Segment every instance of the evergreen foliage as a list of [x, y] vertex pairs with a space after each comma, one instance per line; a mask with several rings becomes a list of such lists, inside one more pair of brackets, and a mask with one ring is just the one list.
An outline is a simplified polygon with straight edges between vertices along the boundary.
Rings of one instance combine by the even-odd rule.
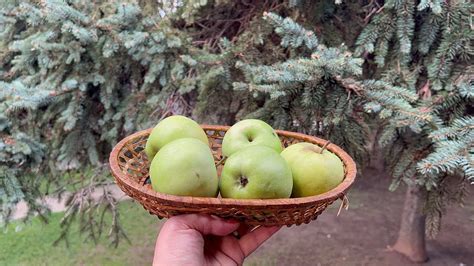
[[[40, 210], [42, 206], [35, 199], [42, 194], [38, 189], [39, 180], [27, 172], [37, 174], [43, 161], [45, 148], [43, 144], [39, 143], [24, 133], [14, 128], [14, 127], [3, 114], [0, 114], [0, 185], [0, 195], [1, 203], [0, 222], [3, 224], [8, 221], [17, 202], [24, 200], [30, 207], [30, 212]], [[0, 104], [0, 111], [4, 110]], [[10, 134], [15, 131], [14, 135]]]
[[[41, 207], [34, 201], [42, 195], [36, 189], [44, 177], [49, 183], [55, 183], [65, 171], [84, 171], [89, 164], [101, 168], [110, 149], [120, 138], [137, 130], [151, 126], [156, 119], [149, 116], [160, 116], [166, 100], [178, 88], [183, 91], [194, 82], [188, 73], [189, 65], [176, 55], [186, 55], [188, 48], [183, 46], [188, 40], [180, 31], [169, 26], [165, 19], [157, 14], [150, 16], [136, 4], [113, 4], [106, 1], [97, 4], [48, 0], [38, 4], [24, 2], [10, 5], [2, 4], [0, 20], [1, 28], [0, 58], [1, 66], [0, 98], [2, 113], [2, 128], [3, 142], [0, 146], [1, 162], [1, 190], [2, 221], [6, 221], [12, 207], [20, 200], [26, 200], [33, 211]], [[92, 204], [77, 206], [79, 199], [69, 201], [73, 207], [66, 212], [65, 225], [79, 213], [81, 221], [86, 219], [86, 215], [98, 213], [94, 208], [113, 210], [114, 199], [107, 197], [98, 205]], [[91, 186], [112, 184], [110, 176], [102, 174], [83, 183], [81, 197], [90, 197]], [[94, 239], [94, 232], [100, 225], [100, 216], [96, 214], [84, 229]], [[113, 237], [121, 233], [115, 227]]]
[[[361, 33], [356, 43], [356, 54], [363, 55], [369, 65], [375, 64], [376, 68], [371, 71], [371, 76], [405, 88], [420, 96], [409, 104], [416, 112], [405, 112], [411, 108], [403, 109], [402, 113], [379, 113], [384, 126], [378, 142], [385, 147], [386, 156], [394, 179], [391, 189], [396, 188], [401, 180], [408, 182], [415, 182], [428, 190], [428, 197], [426, 203], [427, 225], [428, 233], [433, 236], [438, 232], [441, 215], [446, 205], [454, 199], [458, 202], [463, 198], [452, 195], [464, 195], [465, 181], [471, 181], [474, 167], [473, 154], [474, 142], [472, 112], [473, 74], [469, 61], [472, 55], [472, 25], [470, 13], [473, 4], [466, 1], [420, 1], [417, 6], [415, 1], [387, 1], [376, 13]], [[455, 183], [459, 186], [456, 188], [446, 185]], [[400, 115], [406, 116], [400, 121]]]
[[[93, 177], [74, 180], [78, 192], [70, 197], [68, 210], [62, 224], [65, 238], [72, 219], [80, 219], [83, 233], [94, 241], [101, 235], [103, 210], [115, 212], [116, 201], [107, 192], [97, 203], [91, 196], [92, 187], [112, 183], [104, 164], [111, 147], [121, 138], [137, 130], [148, 128], [168, 114], [192, 114], [200, 122], [230, 124], [239, 119], [250, 117], [263, 119], [277, 128], [292, 130], [323, 137], [345, 148], [362, 165], [369, 159], [369, 131], [381, 128], [377, 141], [384, 149], [386, 161], [393, 177], [392, 190], [403, 182], [414, 182], [428, 189], [426, 208], [429, 232], [436, 233], [441, 215], [447, 203], [461, 201], [466, 180], [474, 181], [473, 150], [474, 140], [472, 110], [473, 94], [473, 69], [468, 65], [472, 53], [471, 4], [463, 1], [425, 1], [401, 0], [358, 2], [326, 0], [315, 3], [311, 1], [182, 1], [128, 1], [119, 4], [106, 0], [90, 3], [79, 1], [46, 0], [39, 1], [10, 1], [0, 4], [0, 190], [2, 221], [7, 221], [13, 206], [20, 200], [26, 200], [34, 212], [42, 209], [36, 200], [45, 193], [35, 189], [40, 181], [38, 173], [61, 189], [65, 184], [59, 181], [64, 173], [93, 168]], [[114, 220], [111, 237], [114, 245], [123, 234], [118, 220]]]

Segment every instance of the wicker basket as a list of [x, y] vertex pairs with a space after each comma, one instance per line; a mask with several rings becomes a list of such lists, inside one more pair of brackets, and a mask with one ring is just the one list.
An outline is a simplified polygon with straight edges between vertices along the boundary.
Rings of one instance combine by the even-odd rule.
[[[350, 156], [339, 147], [333, 144], [328, 144], [327, 149], [339, 156], [345, 164], [345, 178], [342, 183], [332, 190], [323, 194], [309, 197], [284, 199], [256, 200], [247, 200], [177, 196], [159, 193], [154, 191], [148, 181], [148, 173], [149, 163], [143, 150], [151, 129], [147, 129], [129, 136], [118, 143], [111, 152], [109, 160], [112, 173], [119, 187], [128, 195], [141, 203], [146, 210], [160, 218], [168, 218], [175, 215], [190, 213], [200, 213], [214, 215], [225, 218], [232, 218], [251, 225], [262, 225], [266, 226], [279, 225], [299, 225], [316, 219], [328, 206], [338, 199], [345, 200], [345, 193], [354, 181], [356, 174], [356, 165]], [[221, 150], [222, 139], [229, 126], [202, 125], [208, 136], [210, 145], [216, 164], [222, 159]], [[317, 144], [321, 146], [325, 144], [325, 140], [303, 134], [286, 131], [276, 130], [284, 146], [304, 141]], [[219, 175], [223, 165], [218, 165]]]

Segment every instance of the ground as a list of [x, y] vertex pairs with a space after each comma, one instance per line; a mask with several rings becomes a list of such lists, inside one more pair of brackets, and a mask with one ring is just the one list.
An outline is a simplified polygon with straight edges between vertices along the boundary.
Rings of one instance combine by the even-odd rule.
[[[245, 265], [407, 265], [411, 263], [402, 256], [390, 251], [388, 246], [395, 241], [404, 197], [404, 187], [392, 193], [387, 190], [390, 181], [386, 175], [369, 169], [365, 171], [363, 176], [358, 178], [355, 185], [349, 194], [350, 206], [349, 210], [341, 212], [340, 216], [336, 216], [339, 203], [335, 204], [315, 221], [307, 225], [284, 228], [247, 259]], [[34, 220], [32, 225], [22, 225], [18, 222], [13, 223], [0, 237], [0, 265], [149, 265], [152, 260], [155, 237], [162, 222], [149, 215], [135, 202], [123, 202], [121, 208], [121, 215], [132, 244], [124, 242], [116, 249], [109, 247], [106, 241], [102, 241], [96, 246], [92, 243], [85, 243], [73, 232], [69, 249], [62, 243], [57, 247], [51, 247], [52, 243], [59, 233], [58, 224], [62, 214], [55, 214], [48, 225], [42, 225], [38, 220]], [[427, 244], [430, 261], [425, 265], [471, 265], [474, 261], [474, 237], [474, 195], [470, 194], [464, 207], [456, 206], [451, 207], [443, 220], [441, 232], [435, 240], [429, 240]], [[22, 229], [18, 232], [14, 231], [19, 224]]]
[[[264, 257], [268, 265], [392, 265], [396, 266], [412, 264], [402, 256], [389, 251], [389, 245], [395, 242], [402, 209], [405, 188], [401, 187], [395, 192], [387, 191], [390, 181], [385, 174], [381, 174], [373, 169], [367, 169], [362, 177], [357, 179], [355, 185], [349, 194], [350, 206], [349, 211], [344, 211], [337, 217], [337, 206], [333, 206], [319, 217], [315, 222], [305, 225], [283, 229], [247, 260], [248, 265], [261, 265]], [[425, 265], [472, 265], [474, 261], [474, 253], [472, 249], [474, 245], [474, 196], [471, 192], [464, 207], [456, 206], [451, 207], [442, 221], [442, 230], [435, 240], [427, 240], [427, 248], [430, 259]]]

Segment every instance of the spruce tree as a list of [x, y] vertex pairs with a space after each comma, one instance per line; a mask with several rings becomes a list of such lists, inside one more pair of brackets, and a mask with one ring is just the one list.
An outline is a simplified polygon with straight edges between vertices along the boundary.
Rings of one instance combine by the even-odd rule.
[[419, 95], [419, 99], [414, 103], [422, 112], [430, 115], [430, 119], [416, 123], [408, 121], [399, 121], [396, 115], [380, 117], [385, 121], [379, 141], [384, 148], [394, 180], [390, 188], [395, 189], [401, 181], [408, 183], [408, 188], [401, 228], [394, 249], [408, 255], [412, 260], [423, 261], [427, 258], [424, 243], [425, 215], [426, 219], [426, 232], [433, 237], [439, 230], [441, 216], [449, 202], [461, 202], [467, 187], [466, 182], [473, 182], [473, 160], [474, 136], [472, 120], [473, 87], [472, 70], [469, 61], [472, 54], [472, 31], [470, 19], [471, 3], [462, 1], [437, 2], [433, 1], [387, 1], [379, 12], [371, 18], [370, 22], [358, 37], [356, 53], [366, 56], [368, 64], [375, 64], [373, 76], [407, 88]]
[[[110, 211], [117, 215], [115, 201], [106, 190], [98, 205], [92, 199], [92, 186], [113, 184], [107, 168], [103, 165], [112, 146], [121, 138], [137, 130], [149, 127], [168, 111], [185, 113], [189, 112], [182, 95], [189, 91], [195, 82], [189, 68], [192, 60], [186, 58], [190, 39], [179, 30], [170, 26], [168, 21], [161, 16], [157, 6], [140, 5], [131, 3], [116, 4], [112, 1], [93, 2], [49, 0], [38, 3], [21, 1], [2, 4], [0, 19], [1, 28], [0, 59], [0, 99], [2, 114], [2, 141], [0, 146], [2, 182], [0, 187], [2, 221], [7, 221], [13, 207], [21, 200], [28, 201], [31, 211], [45, 212], [34, 200], [45, 194], [62, 192], [66, 186], [74, 185], [75, 191], [67, 201], [70, 206], [62, 223], [64, 231], [61, 237], [65, 236], [72, 221], [78, 216], [85, 233], [95, 241], [102, 230], [103, 211]], [[115, 214], [111, 232], [114, 245], [122, 233]], [[75, 179], [63, 178], [65, 173], [77, 173]], [[38, 187], [45, 182], [47, 188], [39, 192]], [[92, 178], [87, 174], [89, 167], [95, 173]]]

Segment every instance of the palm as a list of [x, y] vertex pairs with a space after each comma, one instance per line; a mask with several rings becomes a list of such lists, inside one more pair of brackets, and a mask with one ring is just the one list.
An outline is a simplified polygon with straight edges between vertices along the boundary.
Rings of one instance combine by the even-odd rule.
[[[231, 223], [214, 217], [202, 215], [185, 215], [172, 218], [163, 226], [158, 239], [155, 252], [154, 265], [241, 265], [246, 257], [250, 254], [267, 239], [277, 231], [280, 227], [261, 227], [251, 231], [245, 226], [241, 226], [237, 223]], [[239, 239], [230, 234], [237, 230], [242, 237]]]
[[221, 237], [209, 235], [204, 237], [204, 262], [208, 265], [214, 265], [218, 264], [223, 265], [230, 265], [234, 264], [241, 265], [245, 257], [244, 253], [240, 245], [239, 240], [232, 236], [227, 236]]

